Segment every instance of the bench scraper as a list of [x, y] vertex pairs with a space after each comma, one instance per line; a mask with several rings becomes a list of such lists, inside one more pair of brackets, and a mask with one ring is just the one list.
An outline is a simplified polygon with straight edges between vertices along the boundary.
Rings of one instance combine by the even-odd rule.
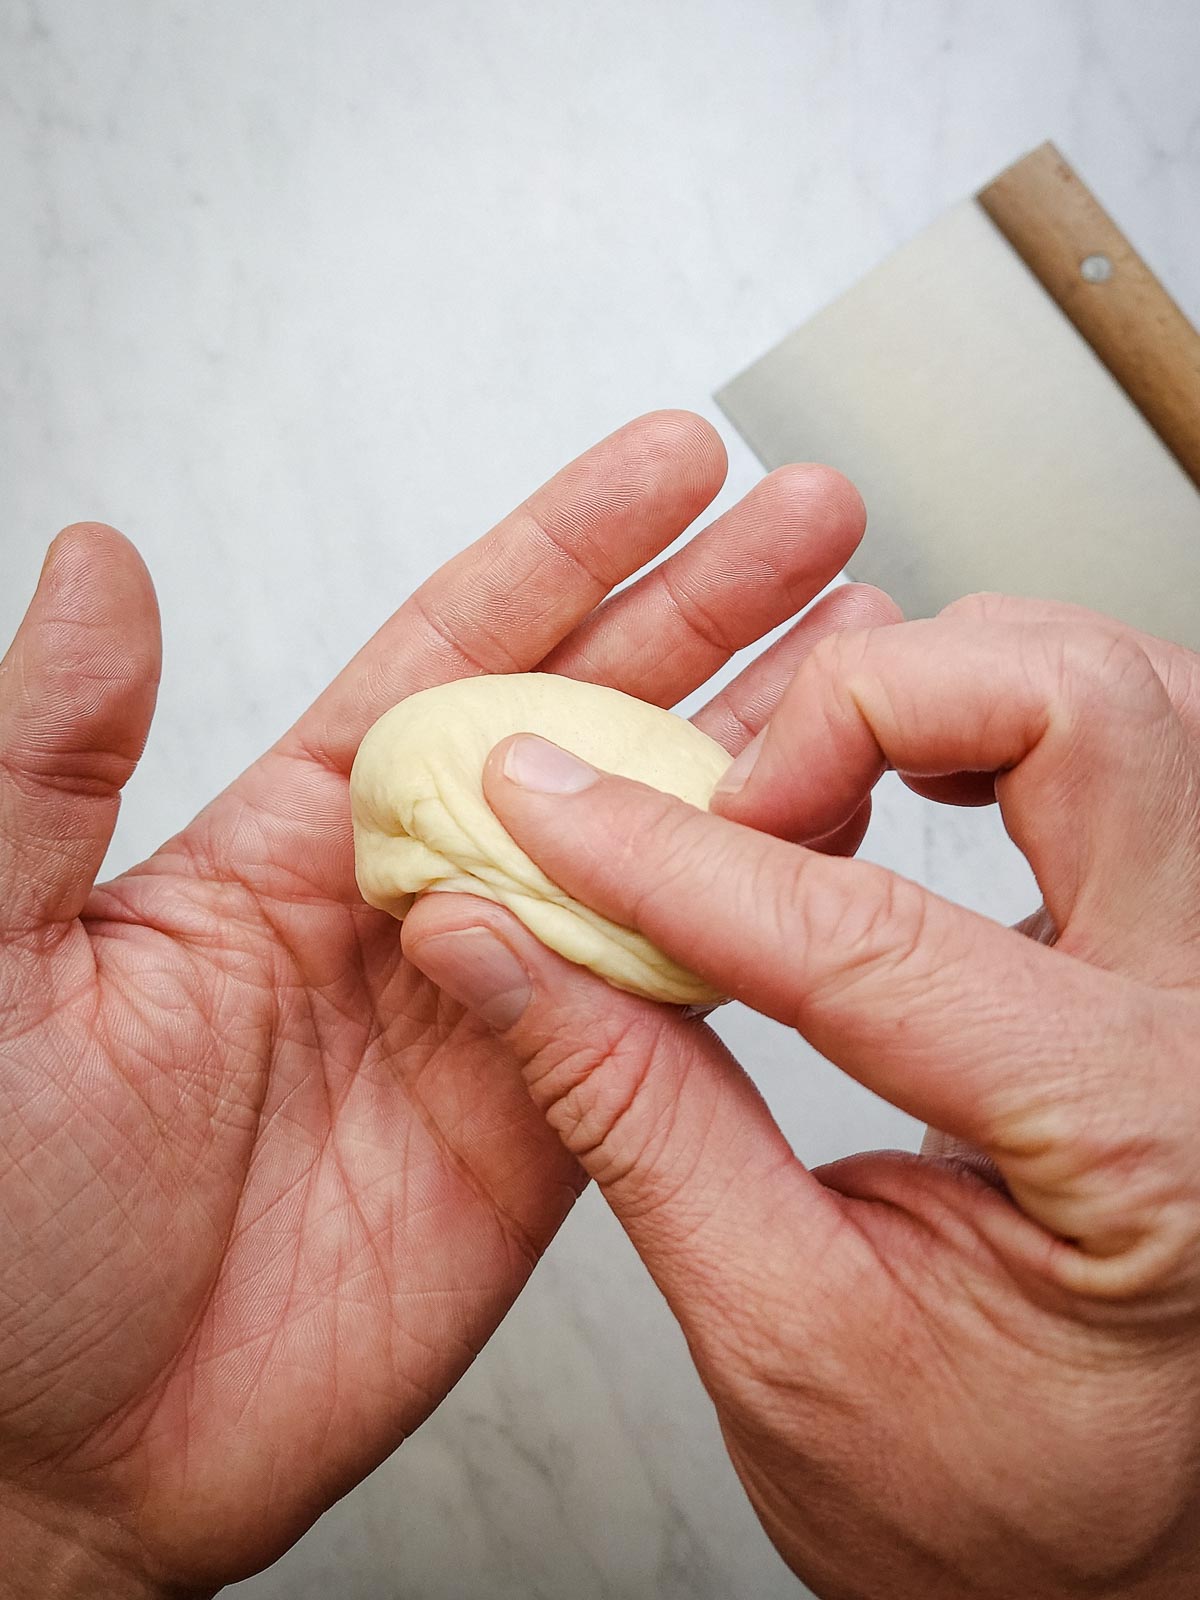
[[1200, 336], [1058, 152], [1047, 144], [943, 217], [719, 392], [718, 403], [766, 466], [815, 459], [839, 467], [860, 487], [868, 507], [869, 531], [849, 573], [889, 590], [909, 617], [930, 615], [961, 594], [983, 589], [1074, 601], [1200, 650]]

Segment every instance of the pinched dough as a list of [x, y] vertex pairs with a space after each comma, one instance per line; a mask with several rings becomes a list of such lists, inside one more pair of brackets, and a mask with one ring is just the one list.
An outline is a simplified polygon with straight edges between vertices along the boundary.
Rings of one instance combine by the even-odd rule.
[[510, 733], [534, 732], [576, 753], [599, 768], [647, 783], [705, 809], [730, 759], [726, 751], [683, 718], [611, 689], [543, 673], [465, 678], [416, 693], [381, 716], [360, 745], [351, 778], [357, 881], [366, 901], [402, 920], [418, 894], [428, 891], [460, 891], [485, 897], [508, 907], [543, 944], [622, 989], [657, 1000], [701, 1005], [723, 998], [706, 983], [671, 960], [640, 935], [601, 916], [562, 891], [519, 848], [488, 806], [482, 791], [483, 767], [490, 750]]

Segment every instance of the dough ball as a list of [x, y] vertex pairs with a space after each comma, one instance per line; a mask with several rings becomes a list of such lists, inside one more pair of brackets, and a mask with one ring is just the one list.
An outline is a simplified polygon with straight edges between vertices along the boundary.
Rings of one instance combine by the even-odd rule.
[[611, 689], [544, 673], [465, 678], [414, 694], [383, 715], [366, 734], [350, 776], [357, 879], [364, 900], [402, 920], [417, 895], [429, 891], [458, 891], [485, 897], [508, 907], [543, 944], [624, 990], [658, 1000], [705, 1005], [723, 997], [633, 931], [612, 922], [567, 895], [538, 868], [505, 831], [483, 797], [482, 776], [487, 755], [500, 740], [519, 731], [540, 734], [604, 770], [641, 781], [704, 808], [730, 759], [726, 751], [682, 718]]

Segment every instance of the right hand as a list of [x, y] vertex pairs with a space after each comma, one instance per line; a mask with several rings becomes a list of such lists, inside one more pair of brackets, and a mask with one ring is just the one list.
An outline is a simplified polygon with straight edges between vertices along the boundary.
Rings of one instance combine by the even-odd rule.
[[[507, 742], [489, 760], [487, 797], [516, 840], [565, 891], [642, 934], [720, 988], [799, 1030], [836, 1064], [945, 1134], [922, 1157], [878, 1152], [806, 1172], [746, 1078], [706, 1027], [665, 1027], [662, 1008], [624, 997], [542, 949], [500, 909], [466, 898], [419, 904], [404, 927], [406, 949], [454, 997], [479, 1010], [478, 973], [456, 960], [456, 939], [490, 937], [521, 967], [489, 1019], [520, 1057], [534, 1100], [605, 1194], [683, 1325], [739, 1473], [768, 1532], [796, 1571], [827, 1600], [1076, 1600], [1082, 1596], [1177, 1600], [1200, 1593], [1200, 721], [1197, 658], [1083, 614], [983, 597], [937, 619], [826, 639], [804, 663], [770, 722], [745, 786], [714, 801], [720, 817], [586, 767], [527, 735]], [[945, 799], [995, 795], [1045, 894], [1041, 943], [962, 910], [883, 869], [782, 841], [827, 837], [856, 813], [886, 762]]]

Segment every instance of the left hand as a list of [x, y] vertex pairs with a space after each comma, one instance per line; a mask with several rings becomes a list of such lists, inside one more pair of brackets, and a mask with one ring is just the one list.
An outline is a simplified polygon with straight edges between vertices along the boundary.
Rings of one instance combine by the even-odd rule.
[[[7, 1596], [205, 1592], [269, 1563], [431, 1413], [494, 1329], [570, 1206], [584, 1176], [529, 1102], [504, 1046], [403, 959], [397, 924], [360, 903], [353, 876], [347, 778], [360, 737], [382, 711], [413, 690], [467, 674], [550, 668], [669, 704], [698, 687], [734, 651], [787, 618], [838, 572], [862, 533], [861, 503], [836, 474], [795, 468], [773, 476], [658, 568], [601, 607], [605, 593], [679, 536], [718, 491], [725, 469], [717, 435], [697, 417], [663, 412], [632, 423], [576, 461], [410, 598], [290, 732], [173, 840], [120, 879], [94, 887], [124, 785], [147, 733], [158, 673], [158, 624], [150, 581], [132, 546], [111, 530], [87, 525], [60, 535], [0, 676], [0, 1517]], [[889, 609], [878, 597], [839, 590], [713, 706], [709, 725], [735, 749], [762, 722], [792, 663], [822, 631]]]

